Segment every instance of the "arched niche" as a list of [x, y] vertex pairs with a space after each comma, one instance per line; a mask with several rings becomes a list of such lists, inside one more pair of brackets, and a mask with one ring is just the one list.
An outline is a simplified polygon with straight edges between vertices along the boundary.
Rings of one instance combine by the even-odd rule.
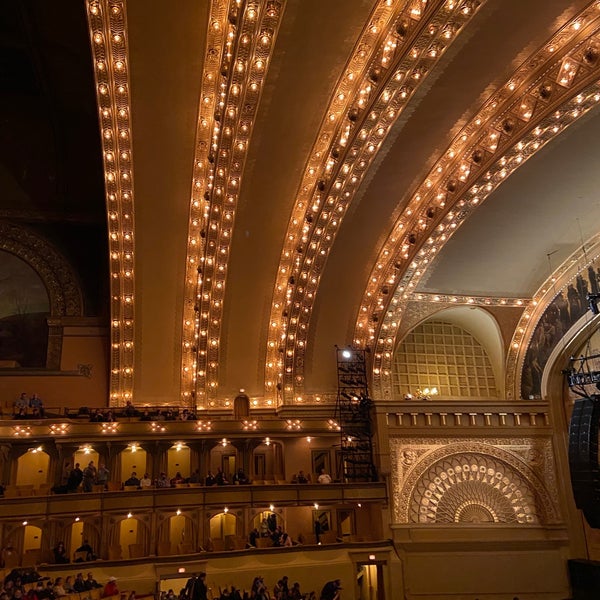
[[225, 540], [226, 536], [235, 536], [237, 533], [237, 524], [238, 520], [236, 516], [230, 512], [221, 512], [210, 517], [209, 522], [209, 536], [211, 540]]
[[194, 551], [196, 547], [196, 540], [197, 536], [196, 525], [193, 519], [188, 515], [182, 513], [169, 516], [162, 521], [158, 529], [158, 538], [161, 544], [168, 544], [171, 553], [180, 554], [186, 554]]
[[37, 487], [48, 482], [48, 476], [50, 460], [50, 456], [39, 447], [31, 447], [17, 459], [16, 485], [30, 485]]
[[394, 355], [393, 385], [395, 397], [399, 399], [408, 394], [415, 395], [418, 390], [436, 387], [441, 398], [460, 399], [497, 399], [504, 395], [504, 346], [498, 324], [492, 315], [483, 308], [459, 306], [440, 310], [423, 321], [409, 332], [397, 346]]
[[41, 549], [42, 545], [42, 529], [35, 525], [31, 525], [29, 524], [23, 527], [23, 541], [22, 552], [24, 553], [30, 550], [37, 550]]
[[[60, 361], [62, 345], [62, 327], [59, 319], [64, 316], [83, 316], [83, 297], [76, 273], [66, 259], [45, 239], [27, 228], [0, 220], [0, 277], [5, 278], [8, 271], [11, 277], [17, 276], [25, 287], [26, 295], [17, 290], [17, 304], [0, 313], [0, 327], [4, 338], [13, 340], [11, 344], [6, 345], [7, 354], [0, 351], [0, 360], [4, 361], [12, 354], [5, 366], [60, 368]], [[32, 329], [22, 343], [14, 338], [18, 324]], [[32, 335], [34, 329], [37, 333]]]
[[251, 529], [257, 529], [260, 535], [264, 537], [268, 535], [273, 525], [280, 526], [285, 530], [284, 522], [282, 514], [271, 510], [263, 510], [258, 512], [252, 517], [251, 524]]
[[114, 545], [120, 545], [122, 556], [124, 559], [129, 558], [134, 558], [148, 555], [148, 548], [149, 532], [147, 524], [143, 520], [132, 515], [124, 518], [120, 520], [114, 525], [112, 538], [114, 541]]
[[184, 479], [189, 478], [191, 471], [191, 449], [184, 444], [177, 443], [167, 451], [167, 475], [171, 480], [179, 472]]
[[230, 482], [240, 465], [238, 461], [238, 450], [229, 442], [225, 443], [221, 442], [211, 448], [210, 455], [209, 470], [215, 475], [218, 469], [221, 468]]
[[138, 479], [141, 479], [147, 470], [147, 454], [146, 450], [136, 443], [130, 443], [128, 447], [121, 451], [119, 455], [119, 463], [121, 476], [121, 480], [125, 481], [131, 477], [133, 472], [135, 472]]
[[263, 440], [253, 451], [252, 456], [251, 475], [253, 479], [264, 480], [284, 479], [284, 460], [283, 445], [281, 442], [272, 440]]
[[38, 550], [42, 547], [44, 531], [42, 527], [43, 523], [24, 521], [21, 523], [12, 525], [12, 528], [8, 525], [3, 543], [3, 548], [7, 548], [17, 553], [22, 554], [29, 550]]
[[89, 445], [85, 445], [78, 448], [75, 452], [73, 456], [73, 464], [79, 463], [81, 470], [85, 469], [92, 460], [97, 469], [99, 462], [99, 454], [94, 448]]

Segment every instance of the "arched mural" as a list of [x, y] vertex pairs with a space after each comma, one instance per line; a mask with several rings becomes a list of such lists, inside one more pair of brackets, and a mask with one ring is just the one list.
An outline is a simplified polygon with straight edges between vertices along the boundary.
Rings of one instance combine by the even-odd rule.
[[23, 260], [11, 253], [0, 250], [0, 364], [9, 367], [42, 367], [46, 365], [46, 356], [48, 337], [48, 328], [47, 319], [50, 314], [50, 304], [47, 291], [41, 278], [34, 269]]
[[535, 328], [524, 359], [521, 377], [521, 397], [531, 399], [541, 396], [541, 385], [544, 368], [553, 350], [566, 333], [588, 310], [587, 293], [599, 293], [600, 269], [596, 269], [591, 264], [585, 272], [580, 272], [573, 281], [560, 291], [546, 309]]

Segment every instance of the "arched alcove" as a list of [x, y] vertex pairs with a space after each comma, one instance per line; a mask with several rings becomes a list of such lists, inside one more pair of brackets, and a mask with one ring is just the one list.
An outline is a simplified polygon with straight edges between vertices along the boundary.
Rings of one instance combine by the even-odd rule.
[[167, 474], [170, 479], [176, 476], [179, 472], [184, 479], [189, 478], [191, 471], [191, 451], [189, 447], [184, 444], [177, 443], [172, 447], [168, 449], [167, 456]]
[[209, 536], [211, 540], [225, 540], [226, 536], [235, 536], [237, 532], [237, 516], [229, 512], [222, 512], [212, 516], [209, 521]]
[[435, 388], [440, 397], [446, 399], [495, 399], [501, 397], [504, 389], [503, 344], [497, 322], [486, 310], [476, 307], [454, 307], [442, 310], [421, 323], [409, 332], [398, 345], [394, 354], [393, 386], [395, 398], [401, 398], [408, 394], [417, 396], [420, 390]]
[[120, 470], [121, 481], [125, 481], [131, 477], [134, 472], [135, 472], [138, 479], [141, 479], [147, 469], [147, 453], [145, 449], [141, 447], [136, 443], [130, 443], [127, 448], [120, 452], [118, 464], [119, 464]]
[[40, 447], [31, 447], [17, 459], [16, 485], [28, 485], [37, 487], [48, 482], [48, 472], [50, 461], [50, 456]]

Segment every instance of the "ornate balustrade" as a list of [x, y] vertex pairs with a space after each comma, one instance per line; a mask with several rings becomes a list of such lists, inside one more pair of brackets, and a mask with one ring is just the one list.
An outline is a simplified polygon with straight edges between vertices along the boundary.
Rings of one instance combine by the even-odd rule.
[[405, 430], [430, 429], [458, 430], [479, 429], [487, 430], [496, 429], [527, 429], [529, 433], [536, 431], [547, 433], [552, 430], [549, 407], [547, 403], [536, 402], [526, 403], [491, 403], [487, 405], [481, 402], [447, 402], [407, 401], [401, 404], [395, 404], [392, 411], [386, 409], [386, 417], [388, 428]]

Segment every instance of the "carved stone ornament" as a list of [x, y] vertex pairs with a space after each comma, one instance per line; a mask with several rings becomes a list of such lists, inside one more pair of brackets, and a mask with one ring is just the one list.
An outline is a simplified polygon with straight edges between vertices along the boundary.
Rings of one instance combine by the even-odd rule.
[[409, 440], [397, 438], [390, 440], [392, 460], [392, 485], [394, 501], [394, 522], [399, 523], [484, 523], [545, 524], [560, 522], [559, 510], [552, 498], [556, 496], [556, 479], [550, 441], [515, 439], [507, 440], [419, 439]]
[[83, 303], [81, 289], [76, 274], [66, 260], [51, 244], [28, 229], [5, 221], [0, 221], [0, 249], [11, 253], [22, 259], [34, 269], [43, 281], [49, 296], [51, 316], [83, 316]]

